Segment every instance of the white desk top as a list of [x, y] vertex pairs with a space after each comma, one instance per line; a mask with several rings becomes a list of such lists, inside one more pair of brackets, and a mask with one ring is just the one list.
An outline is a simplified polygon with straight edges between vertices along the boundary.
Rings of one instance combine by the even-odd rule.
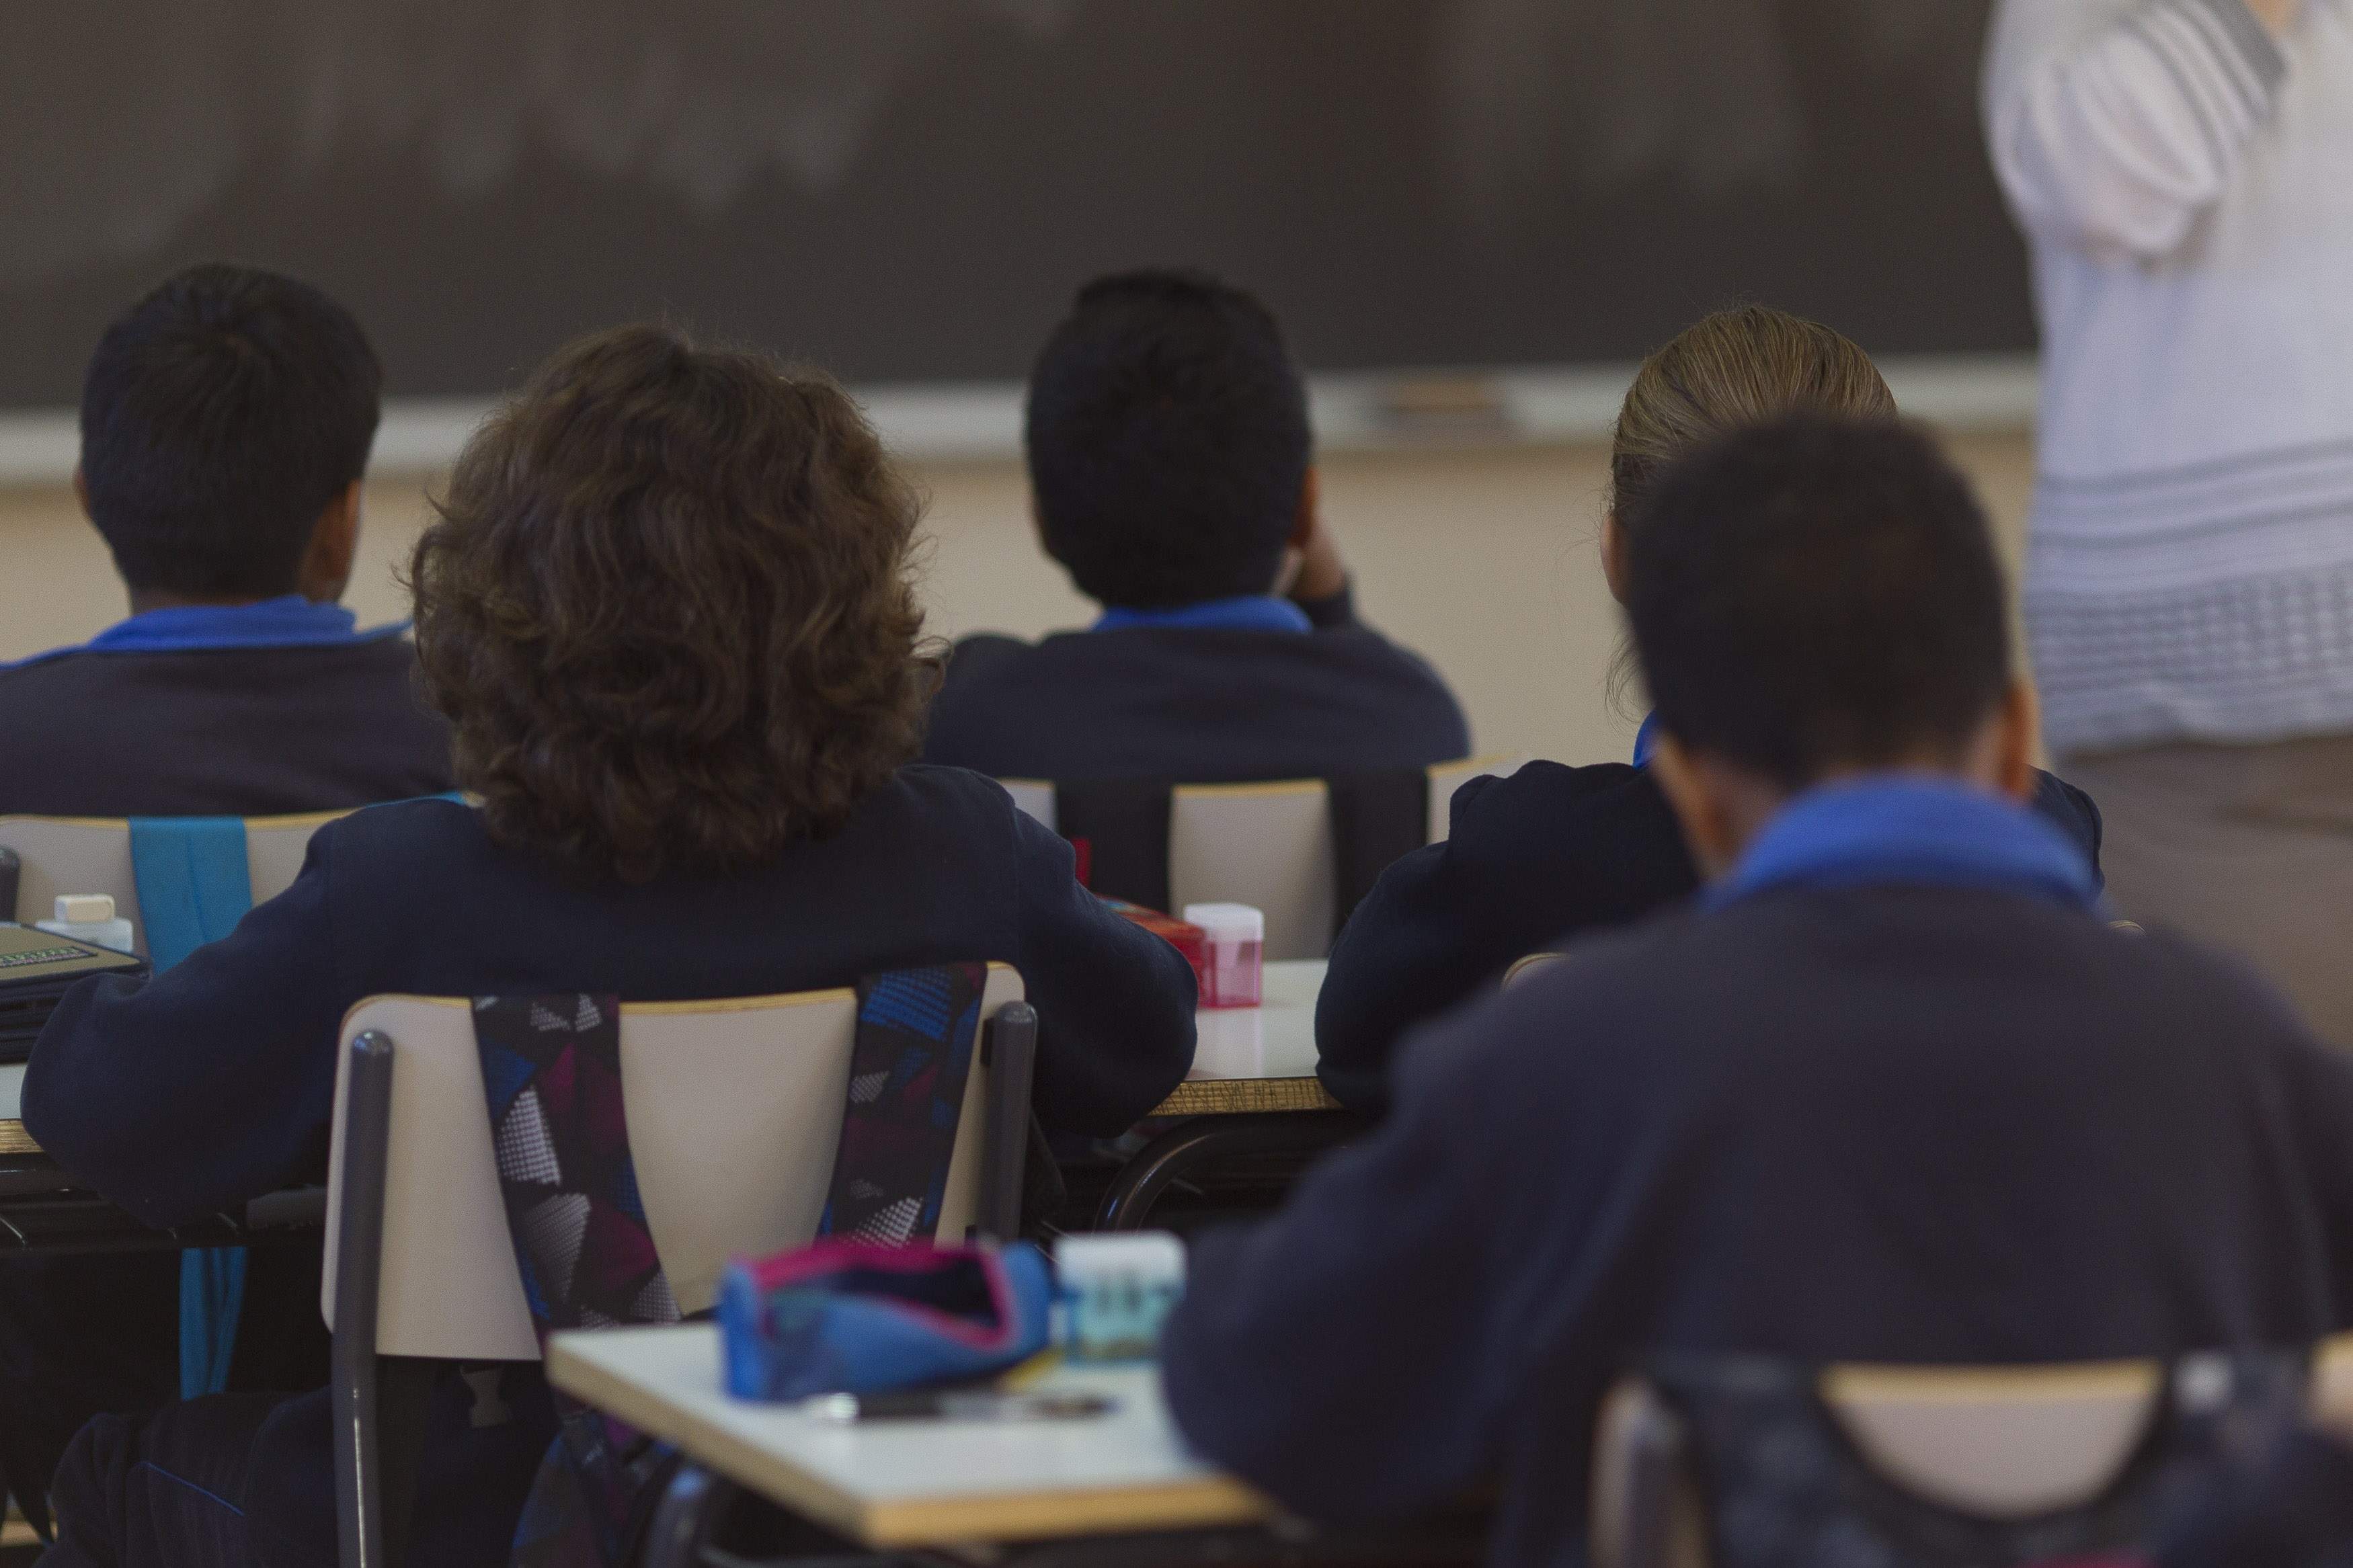
[[1202, 1009], [1197, 1012], [1197, 1049], [1188, 1079], [1210, 1080], [1313, 1078], [1319, 1058], [1314, 1033], [1314, 1008], [1326, 969], [1324, 961], [1294, 961], [1266, 963], [1261, 988], [1261, 1005], [1259, 1008]]
[[1259, 1521], [1275, 1511], [1266, 1499], [1187, 1454], [1166, 1412], [1155, 1368], [1057, 1368], [1034, 1386], [1102, 1394], [1117, 1400], [1117, 1410], [1095, 1418], [998, 1423], [930, 1421], [843, 1424], [784, 1405], [738, 1402], [720, 1392], [719, 1329], [699, 1324], [560, 1334], [551, 1342], [546, 1372], [555, 1386], [681, 1448], [699, 1463], [871, 1548], [888, 1548], [1212, 1526]]
[[1156, 1116], [1282, 1112], [1339, 1109], [1314, 1076], [1318, 1057], [1314, 1036], [1314, 1012], [1327, 965], [1322, 961], [1294, 961], [1266, 963], [1261, 989], [1262, 1005], [1256, 1009], [1203, 1009], [1197, 1012], [1197, 1049], [1188, 1076], [1153, 1113]]

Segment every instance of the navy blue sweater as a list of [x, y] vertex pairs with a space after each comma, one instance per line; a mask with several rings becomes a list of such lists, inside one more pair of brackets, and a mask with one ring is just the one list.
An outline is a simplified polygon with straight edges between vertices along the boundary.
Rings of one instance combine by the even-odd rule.
[[0, 814], [58, 816], [263, 816], [340, 809], [447, 792], [453, 786], [446, 722], [425, 705], [417, 689], [415, 649], [403, 638], [383, 638], [322, 647], [227, 648], [142, 653], [81, 650], [0, 672]]
[[[1350, 916], [1335, 945], [1315, 1016], [1320, 1078], [1335, 1097], [1354, 1108], [1377, 1111], [1388, 1105], [1389, 1058], [1405, 1032], [1494, 983], [1514, 962], [1586, 932], [1624, 925], [1689, 896], [1699, 879], [1672, 809], [1649, 771], [1622, 764], [1567, 765], [1534, 761], [1509, 776], [1470, 779], [1451, 797], [1449, 837], [1394, 861]], [[2096, 868], [2103, 825], [2088, 795], [2048, 773], [2039, 773], [2034, 806], [2076, 840]]]
[[[353, 1002], [381, 992], [468, 996], [596, 989], [643, 1001], [761, 994], [848, 984], [868, 971], [956, 960], [1002, 960], [1018, 968], [1041, 1017], [1035, 1103], [1049, 1127], [1107, 1135], [1128, 1128], [1182, 1079], [1192, 1057], [1194, 984], [1188, 964], [1166, 943], [1110, 913], [1074, 882], [1070, 847], [1016, 810], [1000, 787], [962, 770], [911, 766], [863, 801], [831, 837], [797, 844], [769, 864], [719, 877], [670, 876], [642, 886], [564, 875], [490, 838], [474, 809], [438, 800], [365, 810], [321, 829], [295, 886], [249, 914], [231, 935], [143, 985], [83, 985], [69, 994], [35, 1047], [23, 1094], [27, 1128], [64, 1166], [149, 1223], [170, 1224], [324, 1173], [338, 1025]], [[302, 1517], [256, 1525], [332, 1552], [332, 1496], [323, 1389], [265, 1433], [257, 1467], [284, 1479], [266, 1491]], [[474, 1477], [443, 1476], [459, 1493], [427, 1497], [419, 1521], [458, 1520], [472, 1535], [417, 1549], [426, 1563], [501, 1563], [522, 1492], [484, 1499]], [[447, 1454], [464, 1453], [464, 1402], [453, 1389], [437, 1440]]]
[[1582, 1562], [1590, 1427], [1600, 1390], [1632, 1358], [1653, 1349], [1901, 1362], [2039, 1362], [2310, 1341], [2353, 1320], [2353, 1065], [2322, 1045], [2252, 975], [2181, 941], [2114, 931], [2094, 913], [1999, 891], [1886, 888], [1761, 892], [1717, 914], [1676, 912], [1578, 946], [1556, 968], [1414, 1037], [1401, 1057], [1396, 1108], [1378, 1133], [1314, 1170], [1274, 1220], [1198, 1242], [1187, 1292], [1165, 1341], [1166, 1387], [1178, 1423], [1204, 1453], [1303, 1513], [1334, 1520], [1405, 1514], [1492, 1478], [1503, 1490], [1491, 1561], [1506, 1565]]
[[1420, 767], [1468, 755], [1471, 739], [1463, 715], [1442, 679], [1428, 663], [1356, 621], [1350, 595], [1302, 605], [1316, 624], [1312, 632], [1138, 626], [1108, 631], [1060, 633], [1033, 645], [998, 635], [976, 635], [958, 642], [932, 715], [925, 759], [1005, 778], [1068, 781], [1139, 779], [1209, 783], [1318, 778], [1386, 769]]

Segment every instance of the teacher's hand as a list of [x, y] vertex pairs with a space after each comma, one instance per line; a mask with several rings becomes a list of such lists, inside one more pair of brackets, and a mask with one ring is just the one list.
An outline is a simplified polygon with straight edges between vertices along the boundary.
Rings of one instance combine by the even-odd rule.
[[2244, 0], [2247, 6], [2274, 36], [2283, 35], [2292, 27], [2303, 0]]

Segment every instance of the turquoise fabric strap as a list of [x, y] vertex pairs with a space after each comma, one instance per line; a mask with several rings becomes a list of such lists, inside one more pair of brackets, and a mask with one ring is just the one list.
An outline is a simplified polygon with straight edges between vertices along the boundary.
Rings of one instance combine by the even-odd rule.
[[[206, 943], [227, 936], [253, 904], [244, 824], [237, 817], [131, 819], [131, 851], [141, 916], [153, 971], [160, 974]], [[244, 1294], [247, 1258], [244, 1248], [185, 1249], [182, 1254], [179, 1323], [181, 1396], [187, 1399], [223, 1391], [227, 1385]]]

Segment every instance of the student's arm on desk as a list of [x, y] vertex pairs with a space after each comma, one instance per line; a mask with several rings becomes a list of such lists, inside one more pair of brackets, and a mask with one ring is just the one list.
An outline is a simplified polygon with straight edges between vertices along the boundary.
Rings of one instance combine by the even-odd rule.
[[1465, 1166], [1477, 1122], [1456, 1092], [1460, 1077], [1440, 1084], [1410, 1071], [1410, 1089], [1377, 1135], [1320, 1164], [1275, 1218], [1247, 1229], [1216, 1232], [1196, 1244], [1186, 1294], [1163, 1339], [1166, 1394], [1183, 1433], [1203, 1455], [1302, 1512], [1329, 1521], [1409, 1513], [1447, 1501], [1483, 1477], [1493, 1447], [1502, 1376], [1496, 1357], [1509, 1343], [1494, 1323], [1502, 1304], [1488, 1271], [1493, 1236]]
[[32, 1055], [23, 1090], [27, 1130], [62, 1166], [150, 1225], [172, 1225], [322, 1172], [341, 1017], [351, 994], [337, 980], [329, 921], [326, 847], [332, 829], [314, 836], [302, 873], [288, 891], [251, 910], [227, 939], [200, 948], [169, 973], [141, 984], [102, 977], [76, 986], [58, 1007]]
[[1195, 1044], [1196, 979], [1189, 964], [1171, 944], [1112, 912], [1076, 880], [1071, 844], [1012, 806], [1007, 796], [1014, 839], [1019, 968], [1040, 1025], [1033, 1101], [1048, 1129], [1115, 1137], [1149, 1113], [1184, 1078], [1191, 1064]]

